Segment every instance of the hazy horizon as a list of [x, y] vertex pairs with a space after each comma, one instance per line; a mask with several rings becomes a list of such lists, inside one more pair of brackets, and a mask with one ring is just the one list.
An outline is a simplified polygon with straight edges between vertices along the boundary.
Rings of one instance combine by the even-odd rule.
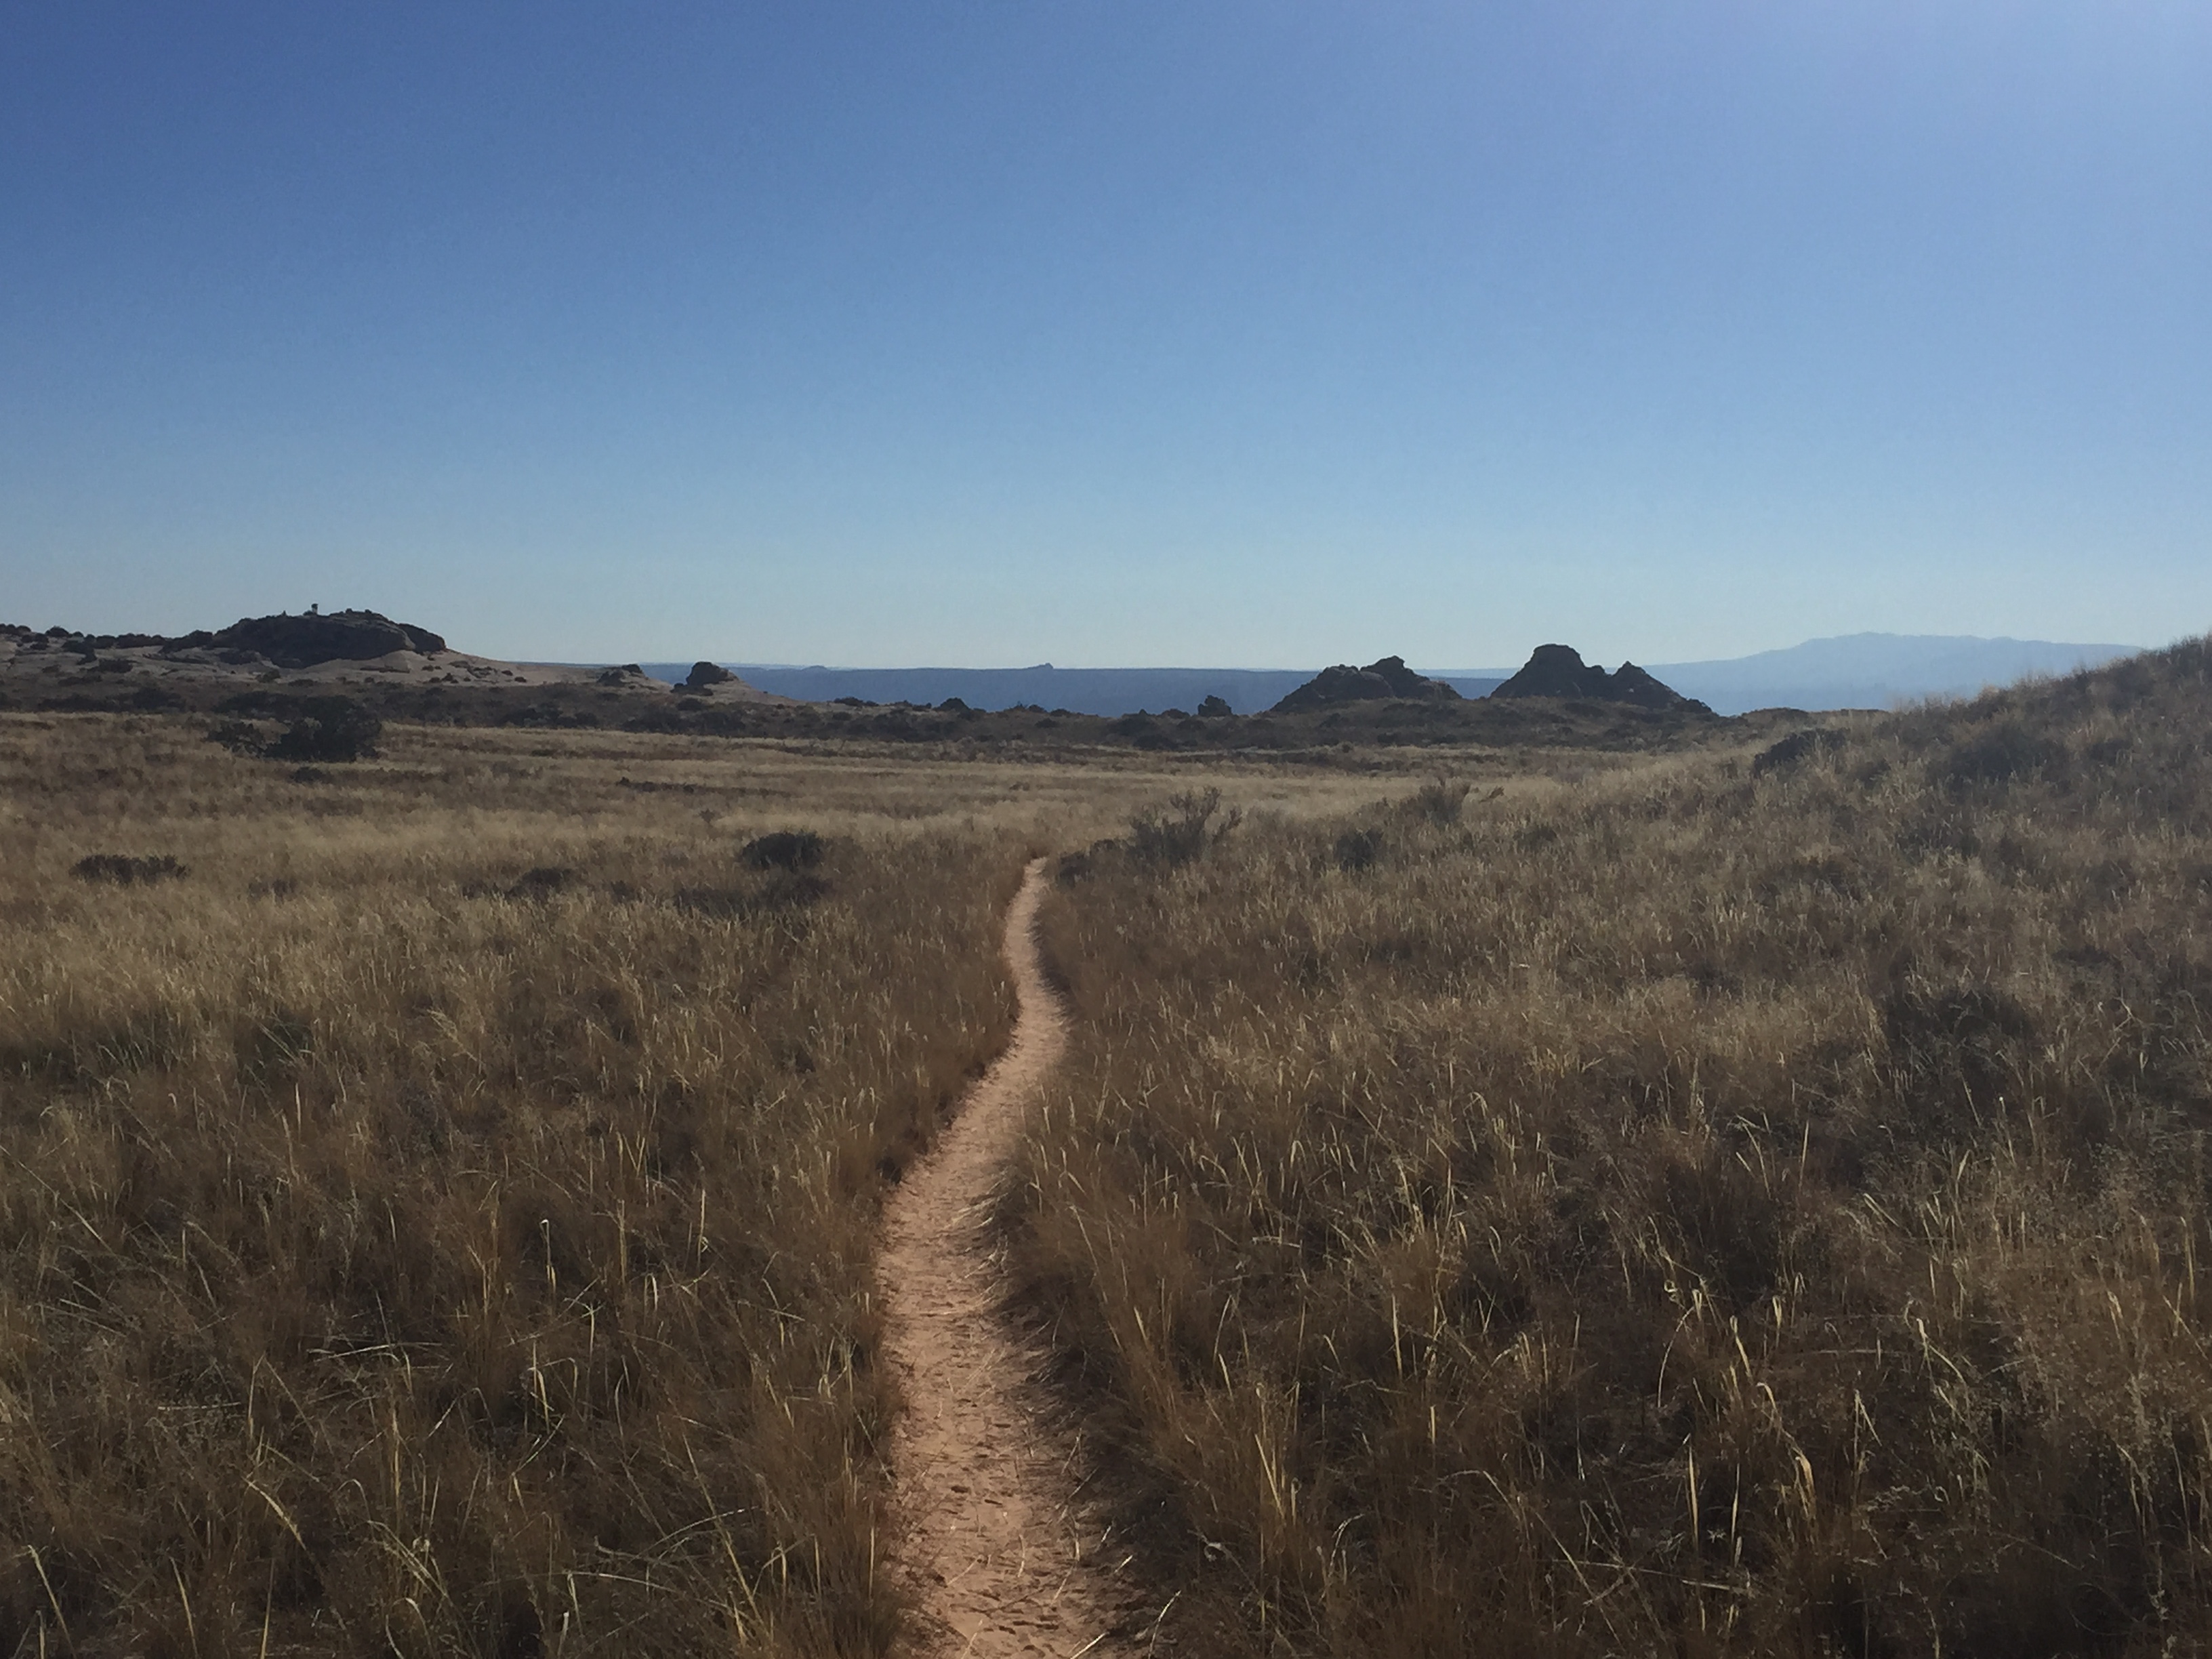
[[[2139, 647], [2108, 643], [1863, 634], [1805, 641], [1795, 647], [1713, 661], [1641, 664], [1674, 690], [1728, 715], [1760, 708], [1880, 708], [1930, 696], [1966, 696], [2037, 674], [2063, 674], [2133, 653]], [[1142, 709], [1193, 708], [1213, 696], [1241, 714], [1267, 709], [1323, 666], [1251, 668], [1214, 665], [1082, 666], [1040, 663], [1018, 666], [780, 665], [732, 659], [721, 662], [760, 690], [815, 702], [853, 696], [869, 702], [939, 704], [951, 696], [984, 709], [1036, 705], [1109, 716]], [[1448, 682], [1464, 696], [1485, 696], [1522, 665], [1451, 669], [1413, 661], [1415, 671]], [[686, 678], [690, 662], [654, 658], [641, 664], [647, 672], [672, 682]]]
[[[1374, 657], [1316, 659], [1301, 666], [1285, 660], [1261, 662], [1056, 663], [1050, 660], [981, 662], [806, 662], [664, 651], [568, 657], [526, 651], [501, 660], [574, 666], [610, 666], [629, 659], [652, 668], [683, 669], [702, 659], [729, 668], [772, 669], [794, 672], [999, 673], [1059, 670], [1081, 673], [1159, 673], [1223, 672], [1247, 674], [1312, 673], [1333, 663], [1374, 661], [1376, 656], [1406, 655], [1401, 652], [1376, 653]], [[2166, 644], [2026, 639], [2008, 635], [1935, 635], [1864, 629], [1855, 634], [1820, 636], [1720, 659], [1670, 659], [1656, 653], [1620, 659], [1654, 671], [1747, 666], [1771, 660], [1808, 661], [1829, 647], [1868, 647], [1868, 642], [1904, 648], [1906, 659], [1924, 658], [1929, 647], [2018, 647], [2031, 651], [2122, 654], [2156, 649]], [[1538, 645], [1560, 643], [1581, 650], [1571, 638], [1535, 641], [1509, 662], [1477, 665], [1438, 665], [1406, 659], [1418, 671], [1448, 679], [1510, 676]], [[76, 627], [75, 623], [33, 623], [19, 617], [0, 616], [0, 624], [65, 627], [89, 635], [160, 631]], [[400, 613], [392, 619], [440, 632], [435, 618]], [[465, 639], [444, 635], [451, 650], [490, 656]], [[204, 619], [181, 633], [228, 624], [215, 619]], [[1612, 660], [1583, 650], [1584, 659], [1598, 664]], [[315, 606], [328, 615], [349, 607]]]
[[[725, 666], [876, 671], [888, 668], [981, 672], [1054, 668], [1078, 671], [1142, 670], [1171, 671], [1225, 668], [1246, 672], [1312, 672], [1331, 664], [1318, 662], [1304, 666], [1285, 662], [1250, 663], [1055, 663], [1051, 661], [980, 663], [861, 663], [775, 661], [763, 659], [685, 658], [681, 654], [651, 653], [650, 661], [662, 665], [708, 659]], [[2160, 647], [2124, 642], [2023, 639], [2011, 635], [1921, 635], [1881, 630], [1864, 630], [1850, 635], [1820, 636], [1727, 658], [1678, 659], [1622, 658], [1647, 667], [1694, 666], [1784, 656], [1814, 647], [1873, 640], [2140, 652]], [[1438, 675], [1474, 677], [1510, 673], [1527, 659], [1526, 651], [1513, 663], [1431, 667], [1407, 660], [1419, 672]], [[1564, 643], [1573, 646], [1573, 641], [1543, 641], [1535, 644]], [[1583, 651], [1585, 660], [1597, 660]], [[611, 659], [591, 659], [594, 664]]]

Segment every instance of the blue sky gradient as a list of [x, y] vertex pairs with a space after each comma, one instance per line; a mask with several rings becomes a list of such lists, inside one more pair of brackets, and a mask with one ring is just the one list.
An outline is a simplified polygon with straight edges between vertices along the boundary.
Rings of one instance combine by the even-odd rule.
[[1226, 3], [249, 6], [0, 3], [0, 620], [179, 630], [275, 608], [371, 605], [492, 654], [553, 659], [1292, 665], [1397, 653], [1437, 666], [1509, 663], [1551, 638], [1607, 660], [1718, 658], [1858, 629], [2157, 642], [2212, 627], [2212, 15], [2200, 4]]

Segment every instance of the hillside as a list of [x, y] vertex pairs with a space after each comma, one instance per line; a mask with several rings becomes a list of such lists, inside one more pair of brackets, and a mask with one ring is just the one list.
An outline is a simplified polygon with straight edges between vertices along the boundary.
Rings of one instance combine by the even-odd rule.
[[2212, 1244], [2212, 644], [2197, 641], [2078, 676], [1903, 715], [1832, 718], [1787, 735], [1471, 793], [1445, 781], [1331, 822], [1223, 823], [1201, 798], [1067, 864], [1043, 927], [1077, 1015], [1071, 1067], [1041, 1112], [1006, 1218], [1011, 1248], [1116, 1478], [1121, 1522], [1178, 1595], [1168, 1638], [1212, 1654], [1311, 1653], [1382, 1659], [1470, 1653], [2158, 1655], [2199, 1651], [2212, 1626], [2212, 1299], [2197, 1283]]
[[1989, 688], [2006, 686], [2031, 675], [2062, 675], [2136, 653], [2139, 647], [2109, 644], [2075, 644], [2014, 639], [1864, 634], [1809, 641], [1795, 647], [1732, 659], [1656, 665], [1651, 672], [1685, 695], [1700, 699], [1724, 714], [1755, 708], [1791, 707], [1809, 710], [1891, 708], [1905, 702], [1931, 697], [1971, 697]]

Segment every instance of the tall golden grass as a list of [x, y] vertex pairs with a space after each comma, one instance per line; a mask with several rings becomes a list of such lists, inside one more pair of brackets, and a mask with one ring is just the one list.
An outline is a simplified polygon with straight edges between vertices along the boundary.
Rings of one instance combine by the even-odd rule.
[[[991, 789], [951, 779], [857, 781], [841, 766], [667, 739], [389, 731], [385, 763], [307, 777], [223, 753], [185, 720], [0, 719], [0, 1652], [3, 1654], [884, 1652], [901, 1613], [879, 1566], [882, 1434], [897, 1401], [876, 1359], [871, 1247], [878, 1188], [1005, 1036], [1012, 1006], [997, 957], [1001, 916], [1032, 833]], [[827, 836], [813, 869], [750, 869], [739, 853], [754, 834], [789, 825]]]
[[[875, 1362], [873, 1233], [879, 1189], [1004, 1036], [1012, 1006], [997, 956], [1003, 908], [1030, 850], [1088, 841], [1140, 797], [1182, 787], [1193, 763], [1073, 750], [1011, 757], [674, 735], [387, 726], [374, 763], [299, 769], [226, 751], [196, 717], [0, 715], [0, 1653], [882, 1653], [903, 1612], [882, 1564], [883, 1431], [900, 1402]], [[1343, 754], [1318, 771], [1265, 761], [1207, 763], [1237, 802], [1271, 811], [1341, 810], [1372, 792], [1389, 760]], [[763, 830], [823, 836], [818, 866], [751, 868], [743, 849]]]
[[1830, 729], [1775, 751], [1696, 754], [1489, 799], [1442, 787], [1329, 823], [1255, 817], [1190, 848], [1143, 833], [1068, 866], [1043, 925], [1079, 1019], [1073, 1060], [1031, 1133], [1005, 1215], [1022, 1282], [1121, 1466], [1120, 1497], [1182, 1592], [1168, 1627], [1206, 1651], [1358, 1654], [2168, 1654], [2212, 1647], [2212, 651], [2202, 641], [2090, 675]]

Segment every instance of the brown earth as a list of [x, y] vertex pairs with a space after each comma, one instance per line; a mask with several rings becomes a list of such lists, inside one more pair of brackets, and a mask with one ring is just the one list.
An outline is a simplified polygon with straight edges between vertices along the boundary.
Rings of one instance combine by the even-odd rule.
[[887, 1349], [908, 1407], [894, 1450], [900, 1535], [894, 1553], [920, 1615], [919, 1651], [985, 1659], [1063, 1659], [1137, 1651], [1131, 1632], [1144, 1624], [1134, 1590], [1116, 1575], [1128, 1553], [1086, 1512], [1079, 1493], [1081, 1450], [1058, 1425], [1039, 1380], [1045, 1349], [1024, 1339], [1006, 1317], [1003, 1267], [985, 1230], [987, 1212], [1014, 1151], [1026, 1106], [1066, 1046], [1066, 1018], [1042, 973], [1034, 926], [1046, 882], [1042, 860], [1032, 864], [1008, 916], [1005, 949], [1019, 995], [1020, 1018], [1010, 1047], [974, 1088], [927, 1158], [910, 1169], [887, 1206], [879, 1273], [885, 1300]]

